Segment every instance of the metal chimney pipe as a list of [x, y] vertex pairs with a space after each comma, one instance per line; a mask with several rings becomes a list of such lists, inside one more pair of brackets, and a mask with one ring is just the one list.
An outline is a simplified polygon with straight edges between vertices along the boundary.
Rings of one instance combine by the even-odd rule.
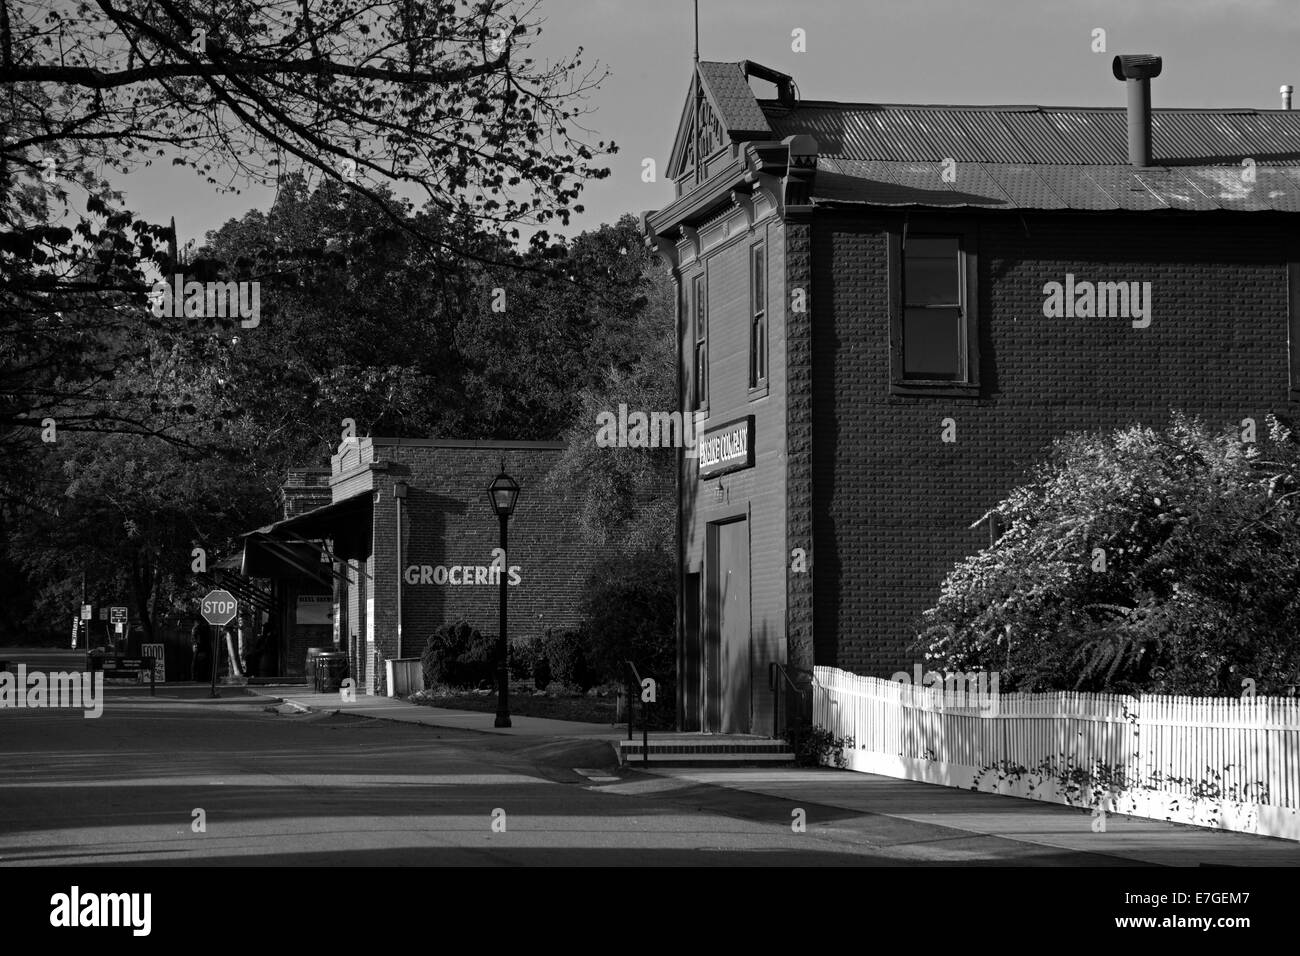
[[1292, 100], [1293, 86], [1289, 85], [1283, 85], [1280, 87], [1281, 99], [1281, 109], [1288, 111], [1292, 109]]
[[1152, 165], [1150, 80], [1160, 75], [1163, 63], [1159, 56], [1147, 54], [1115, 55], [1112, 65], [1112, 72], [1116, 79], [1126, 83], [1128, 143], [1129, 159], [1133, 166], [1144, 167]]

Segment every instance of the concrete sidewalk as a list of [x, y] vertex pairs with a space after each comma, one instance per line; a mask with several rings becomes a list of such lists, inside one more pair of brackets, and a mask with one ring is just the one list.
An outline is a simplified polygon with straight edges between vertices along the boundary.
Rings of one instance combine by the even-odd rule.
[[393, 721], [514, 736], [603, 739], [615, 741], [626, 735], [625, 726], [587, 723], [511, 715], [511, 728], [494, 728], [495, 713], [457, 710], [410, 703], [400, 699], [358, 694], [354, 702], [344, 702], [338, 692], [330, 693], [299, 692], [294, 689], [266, 686], [246, 689], [261, 696], [274, 697], [296, 707], [319, 712], [337, 712]]
[[[1094, 854], [1103, 854], [1155, 866], [1197, 867], [1203, 865], [1243, 867], [1274, 866], [1300, 866], [1300, 843], [1227, 831], [1214, 830], [1116, 814], [1106, 815], [1106, 832], [1093, 832], [1094, 820], [1089, 811], [1025, 799], [987, 794], [863, 773], [826, 769], [767, 768], [737, 769], [650, 768], [649, 775], [684, 786], [703, 784], [779, 798], [806, 810], [808, 827], [844, 827], [850, 817], [832, 811], [850, 811], [855, 815], [878, 815], [1043, 846]], [[635, 782], [620, 785], [635, 793]]]
[[[851, 830], [853, 819], [877, 816], [1070, 851], [1104, 855], [1153, 866], [1300, 866], [1300, 843], [1114, 814], [1106, 816], [1106, 832], [1093, 832], [1094, 818], [1085, 810], [850, 771], [792, 768], [642, 768], [638, 765], [625, 768], [620, 782], [598, 787], [603, 792], [631, 795], [678, 790], [704, 785], [775, 798], [806, 810], [809, 831], [819, 827], [826, 836], [836, 829]], [[276, 698], [303, 710], [342, 713], [393, 721], [519, 737], [618, 741], [626, 735], [623, 727], [512, 715], [512, 728], [493, 728], [495, 714], [436, 708], [383, 697], [359, 695], [355, 702], [343, 702], [338, 693], [321, 694], [298, 692], [293, 688], [243, 688], [249, 693]]]

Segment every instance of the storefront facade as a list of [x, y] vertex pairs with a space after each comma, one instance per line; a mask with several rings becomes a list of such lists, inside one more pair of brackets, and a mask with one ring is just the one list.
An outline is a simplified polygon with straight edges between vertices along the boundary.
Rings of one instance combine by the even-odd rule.
[[[978, 520], [1014, 487], [1056, 437], [1074, 430], [1164, 424], [1175, 407], [1219, 424], [1295, 413], [1300, 382], [1300, 114], [1277, 110], [1155, 111], [1147, 165], [1137, 165], [1124, 108], [902, 107], [800, 100], [790, 78], [750, 62], [696, 64], [667, 171], [677, 186], [672, 204], [643, 216], [643, 231], [677, 284], [680, 408], [702, 414], [700, 451], [680, 454], [679, 720], [685, 730], [766, 734], [773, 725], [772, 664], [803, 682], [815, 663], [883, 677], [915, 663], [909, 646], [948, 569], [999, 533]], [[1053, 310], [1054, 283], [1072, 294], [1089, 282], [1098, 295], [1086, 309]], [[775, 98], [758, 99], [750, 81], [773, 83]], [[1254, 157], [1249, 182], [1242, 176], [1242, 154]], [[1233, 125], [1233, 149], [1219, 132]]]
[[[499, 580], [505, 575], [509, 597], [509, 633], [512, 639], [578, 625], [577, 606], [586, 577], [607, 551], [589, 547], [577, 534], [576, 508], [546, 478], [565, 447], [553, 442], [458, 441], [370, 437], [343, 442], [327, 469], [302, 469], [292, 473], [285, 489], [286, 519], [246, 536], [245, 573], [267, 576], [281, 600], [286, 675], [302, 674], [309, 646], [346, 651], [360, 693], [386, 693], [386, 661], [419, 657], [430, 635], [440, 627], [463, 619], [486, 635], [498, 633]], [[508, 554], [499, 551], [499, 523], [487, 500], [487, 488], [503, 467], [522, 489], [509, 526]], [[283, 557], [291, 547], [302, 553], [292, 574]], [[314, 578], [307, 578], [304, 568], [321, 568]]]

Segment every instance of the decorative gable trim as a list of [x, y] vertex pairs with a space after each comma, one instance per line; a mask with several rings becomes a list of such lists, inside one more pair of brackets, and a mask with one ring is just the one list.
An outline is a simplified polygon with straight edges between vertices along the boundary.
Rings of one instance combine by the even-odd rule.
[[692, 171], [697, 171], [696, 183], [704, 177], [698, 173], [724, 147], [746, 140], [774, 138], [774, 134], [763, 111], [748, 85], [748, 73], [765, 77], [774, 72], [755, 64], [701, 62], [696, 64], [683, 108], [666, 172], [668, 178], [675, 180]]

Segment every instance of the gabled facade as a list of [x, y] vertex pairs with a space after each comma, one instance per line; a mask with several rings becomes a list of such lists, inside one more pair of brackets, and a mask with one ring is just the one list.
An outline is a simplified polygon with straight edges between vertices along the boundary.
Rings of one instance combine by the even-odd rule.
[[[1300, 114], [1282, 110], [1150, 110], [1150, 81], [1160, 73], [1158, 57], [1116, 57], [1114, 74], [1129, 90], [1127, 108], [909, 106], [801, 101], [790, 78], [751, 63], [697, 63], [668, 167], [677, 195], [667, 208], [643, 215], [645, 238], [668, 265], [678, 290], [679, 394], [683, 409], [704, 414], [700, 456], [680, 456], [679, 719], [684, 730], [769, 733], [773, 725], [772, 664], [783, 665], [794, 679], [818, 663], [883, 677], [912, 665], [905, 650], [951, 565], [989, 542], [996, 529], [971, 526], [1017, 483], [1055, 437], [1073, 430], [1165, 423], [1173, 407], [1202, 415], [1215, 424], [1294, 413], [1300, 387]], [[774, 83], [775, 97], [757, 97], [750, 80]]]

